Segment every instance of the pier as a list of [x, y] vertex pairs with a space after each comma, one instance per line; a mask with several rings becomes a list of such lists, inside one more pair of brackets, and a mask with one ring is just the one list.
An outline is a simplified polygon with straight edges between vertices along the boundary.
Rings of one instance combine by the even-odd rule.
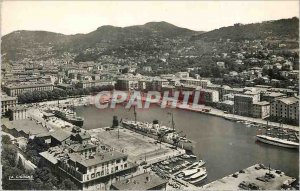
[[266, 190], [278, 190], [289, 187], [296, 179], [292, 177], [286, 175], [282, 172], [278, 170], [272, 169], [267, 168], [262, 165], [256, 164], [245, 169], [210, 183], [203, 186], [201, 189], [206, 190], [238, 190], [243, 189]]

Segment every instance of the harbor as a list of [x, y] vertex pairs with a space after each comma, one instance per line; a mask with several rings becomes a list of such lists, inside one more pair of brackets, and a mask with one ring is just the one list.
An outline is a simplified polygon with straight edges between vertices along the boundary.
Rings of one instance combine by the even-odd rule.
[[[256, 139], [256, 129], [242, 123], [238, 123], [213, 116], [206, 115], [199, 113], [175, 109], [163, 109], [154, 106], [149, 110], [143, 110], [137, 109], [137, 121], [152, 123], [155, 118], [164, 126], [172, 127], [172, 121], [169, 112], [173, 113], [174, 117], [176, 131], [182, 131], [182, 136], [186, 136], [187, 138], [196, 142], [194, 152], [198, 159], [202, 159], [209, 162], [205, 165], [209, 176], [202, 182], [202, 185], [209, 183], [241, 169], [243, 169], [257, 163], [271, 164], [274, 168], [284, 170], [289, 175], [293, 177], [298, 177], [298, 151], [279, 147], [259, 142]], [[103, 127], [110, 127], [112, 124], [112, 116], [116, 115], [119, 119], [135, 121], [133, 110], [126, 109], [121, 107], [116, 109], [108, 109], [102, 110], [92, 106], [76, 107], [77, 114], [85, 119], [84, 129], [95, 129]], [[144, 139], [146, 136], [139, 135]], [[284, 154], [285, 158], [280, 157]], [[287, 164], [286, 160], [290, 161]]]

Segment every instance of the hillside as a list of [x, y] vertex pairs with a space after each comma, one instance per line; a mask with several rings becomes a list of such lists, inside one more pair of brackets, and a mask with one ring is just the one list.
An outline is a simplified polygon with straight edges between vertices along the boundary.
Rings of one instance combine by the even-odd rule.
[[40, 55], [46, 52], [51, 55], [59, 54], [65, 52], [79, 53], [87, 49], [93, 48], [100, 49], [105, 49], [120, 46], [124, 44], [130, 43], [134, 44], [141, 40], [148, 40], [146, 39], [159, 40], [169, 38], [175, 38], [188, 37], [200, 33], [198, 32], [183, 28], [181, 28], [166, 22], [151, 22], [143, 25], [139, 25], [126, 27], [117, 27], [108, 25], [100, 27], [96, 30], [86, 34], [67, 35], [44, 31], [16, 31], [2, 37], [2, 54], [6, 54], [6, 58], [9, 60], [15, 60], [27, 56], [23, 53], [35, 54]]
[[234, 26], [224, 27], [208, 32], [198, 35], [192, 36], [192, 40], [216, 41], [220, 39], [230, 39], [234, 41], [245, 40], [251, 40], [271, 38], [280, 39], [285, 38], [294, 39], [298, 39], [299, 35], [299, 19], [295, 17], [294, 18], [277, 20], [275, 21], [268, 21], [260, 23], [255, 23], [243, 25], [241, 24], [235, 24]]

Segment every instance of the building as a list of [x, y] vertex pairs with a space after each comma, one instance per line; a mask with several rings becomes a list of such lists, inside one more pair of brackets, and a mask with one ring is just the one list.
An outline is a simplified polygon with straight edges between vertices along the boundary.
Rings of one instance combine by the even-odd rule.
[[131, 173], [135, 171], [137, 166], [131, 163], [127, 160], [128, 156], [122, 153], [114, 151], [110, 151], [96, 152], [92, 153], [88, 156], [82, 155], [78, 153], [68, 153], [64, 148], [56, 146], [58, 147], [52, 147], [47, 151], [40, 153], [41, 159], [41, 165], [49, 167], [55, 175], [56, 174], [62, 177], [68, 177], [72, 179], [79, 187], [79, 188], [84, 190], [88, 189], [95, 190], [106, 190], [110, 188], [111, 183], [115, 182], [125, 175]]
[[148, 172], [141, 174], [133, 177], [122, 180], [116, 182], [111, 185], [111, 190], [166, 190], [166, 185], [168, 181], [165, 179], [163, 179], [158, 176], [154, 174], [151, 174]]
[[250, 95], [239, 94], [235, 94], [234, 99], [234, 113], [238, 115], [252, 117], [252, 110], [253, 104], [254, 102], [258, 102], [257, 97]]
[[82, 81], [78, 82], [77, 87], [82, 88], [98, 87], [105, 86], [113, 86], [115, 85], [115, 81], [95, 80], [91, 81], [87, 80]]
[[270, 102], [264, 101], [260, 102], [255, 102], [253, 103], [252, 112], [252, 116], [256, 118], [262, 118], [262, 119], [266, 118], [270, 116]]
[[139, 83], [138, 85], [139, 80], [136, 78], [119, 78], [116, 83], [116, 89], [119, 90], [131, 90], [138, 89], [139, 87]]
[[272, 102], [276, 99], [285, 97], [285, 94], [278, 92], [263, 92], [261, 95], [261, 101], [266, 101], [271, 103]]
[[12, 97], [5, 95], [2, 94], [1, 97], [1, 114], [2, 116], [6, 114], [9, 108], [14, 107], [17, 105], [17, 99], [16, 97]]
[[200, 86], [202, 88], [206, 89], [209, 84], [210, 86], [211, 82], [212, 81], [207, 80], [203, 80], [191, 78], [187, 78], [185, 79], [180, 79], [180, 82], [184, 85], [189, 85]]
[[44, 83], [40, 82], [32, 83], [31, 82], [27, 83], [23, 82], [25, 83], [18, 83], [10, 84], [3, 87], [4, 91], [8, 94], [6, 95], [13, 96], [17, 96], [26, 92], [41, 91], [52, 91], [54, 87], [53, 84], [49, 83]]
[[9, 120], [13, 121], [16, 120], [20, 120], [27, 119], [28, 117], [27, 108], [26, 106], [22, 106], [18, 105], [19, 106], [12, 107], [8, 109], [9, 116]]
[[295, 124], [299, 124], [299, 98], [295, 97], [285, 97], [287, 98], [282, 98], [274, 99], [276, 100], [271, 103], [271, 109], [270, 116], [271, 120], [277, 121], [279, 122]]
[[189, 78], [189, 73], [187, 72], [178, 72], [174, 75], [178, 78]]
[[145, 66], [141, 69], [145, 72], [151, 72], [152, 71], [152, 67], [150, 66]]
[[208, 105], [209, 106], [214, 106], [218, 101], [219, 103], [219, 92], [217, 90], [201, 89], [200, 92], [200, 96], [199, 100], [200, 104]]

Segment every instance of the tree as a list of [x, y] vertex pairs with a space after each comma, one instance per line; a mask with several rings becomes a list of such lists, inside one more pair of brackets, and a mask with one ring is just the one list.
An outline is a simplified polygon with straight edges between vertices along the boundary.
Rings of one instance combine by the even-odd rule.
[[63, 181], [60, 186], [60, 189], [63, 190], [77, 190], [79, 189], [69, 178], [64, 180]]
[[29, 139], [29, 140], [27, 144], [26, 150], [26, 154], [36, 166], [37, 164], [38, 166], [40, 158], [39, 153], [42, 152], [43, 152], [49, 149], [49, 145], [43, 139], [39, 137], [35, 137], [34, 139]]
[[10, 138], [10, 136], [6, 135], [2, 135], [2, 142], [1, 140], [2, 144], [6, 144], [7, 145], [12, 144], [12, 142]]

